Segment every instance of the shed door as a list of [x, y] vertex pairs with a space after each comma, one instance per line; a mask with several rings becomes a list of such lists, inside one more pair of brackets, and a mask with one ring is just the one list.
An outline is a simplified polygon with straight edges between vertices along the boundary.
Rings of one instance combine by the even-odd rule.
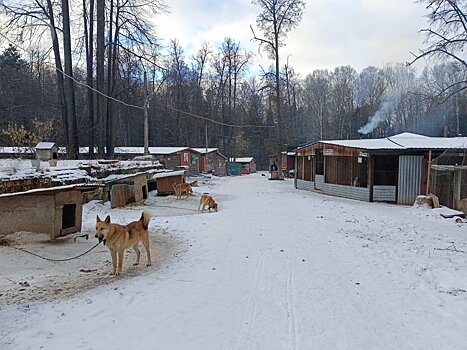
[[422, 190], [423, 161], [423, 156], [399, 156], [398, 190], [397, 199], [397, 204], [412, 205], [415, 201], [417, 196], [421, 194]]

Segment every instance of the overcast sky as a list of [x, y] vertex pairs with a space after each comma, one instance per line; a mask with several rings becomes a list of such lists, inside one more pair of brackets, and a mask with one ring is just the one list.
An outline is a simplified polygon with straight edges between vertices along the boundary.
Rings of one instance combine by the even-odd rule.
[[[425, 8], [412, 0], [308, 0], [299, 26], [291, 31], [287, 38], [285, 47], [281, 48], [281, 67], [290, 54], [289, 63], [302, 77], [316, 69], [330, 69], [342, 65], [351, 65], [359, 72], [364, 68], [371, 65], [382, 67], [385, 63], [404, 62], [411, 60], [411, 51], [416, 52], [422, 45], [423, 37], [418, 31], [426, 26]], [[159, 15], [155, 20], [159, 37], [166, 43], [170, 39], [177, 38], [185, 50], [187, 58], [198, 50], [203, 42], [209, 42], [215, 50], [226, 36], [240, 42], [241, 46], [257, 53], [257, 43], [251, 42], [252, 33], [249, 26], [256, 23], [256, 17], [260, 10], [248, 0], [171, 0], [166, 2], [170, 7], [170, 14]], [[266, 66], [272, 63], [263, 53], [261, 57], [257, 57], [249, 70], [254, 71], [258, 69], [259, 64]]]

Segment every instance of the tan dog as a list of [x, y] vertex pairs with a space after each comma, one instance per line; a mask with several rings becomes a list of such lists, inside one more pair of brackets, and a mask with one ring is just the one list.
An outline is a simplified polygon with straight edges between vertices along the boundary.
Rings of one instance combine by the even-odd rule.
[[179, 184], [174, 183], [173, 186], [177, 199], [181, 199], [183, 193], [184, 194], [186, 195], [186, 197], [193, 193], [191, 185], [188, 183], [177, 183]]
[[140, 260], [140, 251], [138, 247], [139, 241], [142, 241], [147, 253], [147, 266], [151, 266], [150, 248], [149, 243], [148, 225], [152, 215], [147, 211], [144, 211], [138, 221], [135, 221], [125, 226], [111, 223], [110, 216], [107, 216], [105, 220], [101, 220], [97, 215], [96, 226], [96, 232], [95, 237], [99, 239], [99, 242], [103, 241], [110, 251], [112, 259], [112, 270], [111, 275], [120, 275], [122, 270], [124, 251], [132, 246], [136, 253], [136, 261], [133, 265], [138, 265]]
[[198, 210], [199, 212], [200, 208], [203, 213], [205, 211], [205, 207], [207, 206], [209, 211], [212, 209], [214, 209], [217, 213], [218, 209], [218, 205], [215, 201], [212, 196], [211, 196], [207, 193], [203, 193], [203, 194], [200, 199], [200, 202]]

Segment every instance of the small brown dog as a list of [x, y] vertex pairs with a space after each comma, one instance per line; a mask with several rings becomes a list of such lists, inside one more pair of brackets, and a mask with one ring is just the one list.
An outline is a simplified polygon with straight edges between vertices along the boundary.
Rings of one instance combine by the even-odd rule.
[[212, 196], [211, 196], [207, 193], [203, 193], [200, 199], [200, 205], [199, 203], [198, 211], [201, 209], [202, 212], [204, 212], [207, 205], [209, 211], [212, 209], [216, 211], [217, 213], [218, 209], [218, 205], [215, 201]]
[[173, 186], [175, 194], [177, 197], [177, 199], [181, 199], [183, 193], [187, 197], [191, 194], [193, 193], [191, 185], [188, 183], [174, 183]]
[[95, 237], [99, 239], [99, 242], [103, 241], [110, 251], [112, 259], [112, 271], [109, 275], [120, 275], [122, 270], [124, 251], [132, 246], [136, 253], [136, 261], [133, 265], [138, 265], [140, 260], [140, 251], [138, 247], [139, 241], [143, 242], [147, 255], [147, 266], [151, 265], [151, 261], [148, 229], [148, 225], [152, 215], [148, 211], [144, 211], [138, 221], [135, 221], [125, 226], [111, 223], [111, 217], [108, 215], [105, 220], [101, 220], [97, 215], [96, 224], [96, 232]]

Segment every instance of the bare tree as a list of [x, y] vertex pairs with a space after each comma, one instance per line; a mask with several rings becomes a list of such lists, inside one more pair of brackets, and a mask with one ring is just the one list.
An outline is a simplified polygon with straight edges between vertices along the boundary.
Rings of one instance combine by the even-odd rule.
[[69, 5], [68, 0], [62, 0], [62, 12], [63, 34], [63, 46], [65, 70], [65, 91], [67, 114], [67, 137], [68, 141], [67, 148], [67, 159], [78, 159], [78, 148], [79, 146], [77, 128], [75, 104], [75, 87], [73, 77], [72, 63], [70, 17]]
[[[7, 16], [7, 22], [6, 27], [13, 32], [19, 33], [19, 37], [41, 37], [48, 28], [50, 31], [55, 62], [57, 85], [57, 92], [61, 106], [63, 124], [66, 131], [67, 158], [76, 158], [77, 154], [78, 140], [76, 129], [76, 116], [74, 112], [74, 87], [71, 57], [71, 44], [68, 3], [67, 0], [63, 0], [60, 7], [51, 0], [46, 0], [43, 2], [38, 0], [28, 3], [1, 1], [0, 7]], [[58, 15], [56, 10], [62, 14], [62, 29], [57, 24]], [[64, 46], [60, 49], [59, 38], [60, 31], [63, 35], [63, 42]], [[63, 71], [61, 53], [63, 49], [65, 68]]]
[[270, 58], [275, 60], [275, 79], [276, 101], [277, 125], [277, 145], [276, 164], [281, 164], [282, 142], [282, 126], [281, 107], [280, 84], [280, 71], [279, 48], [285, 44], [284, 41], [288, 32], [298, 25], [302, 17], [303, 11], [305, 6], [305, 2], [301, 0], [252, 0], [252, 3], [260, 7], [261, 11], [256, 20], [257, 25], [264, 37], [258, 37], [255, 33], [252, 26], [250, 26], [253, 34], [253, 40], [258, 41], [261, 49], [268, 53]]
[[308, 136], [308, 142], [318, 140], [322, 140], [330, 136], [330, 132], [327, 127], [330, 120], [330, 107], [331, 85], [331, 77], [329, 71], [325, 70], [316, 70], [311, 74], [310, 74], [305, 78], [304, 87], [304, 105], [306, 113], [309, 116], [304, 127]]
[[426, 46], [417, 53], [413, 53], [414, 59], [408, 63], [409, 65], [423, 58], [431, 58], [445, 60], [452, 60], [458, 64], [463, 73], [462, 79], [441, 88], [438, 94], [441, 102], [453, 95], [467, 89], [467, 63], [464, 53], [464, 49], [467, 43], [467, 0], [419, 0], [420, 3], [425, 4], [427, 9], [430, 11], [427, 16], [429, 23], [429, 27], [421, 30], [426, 36], [425, 42]]

